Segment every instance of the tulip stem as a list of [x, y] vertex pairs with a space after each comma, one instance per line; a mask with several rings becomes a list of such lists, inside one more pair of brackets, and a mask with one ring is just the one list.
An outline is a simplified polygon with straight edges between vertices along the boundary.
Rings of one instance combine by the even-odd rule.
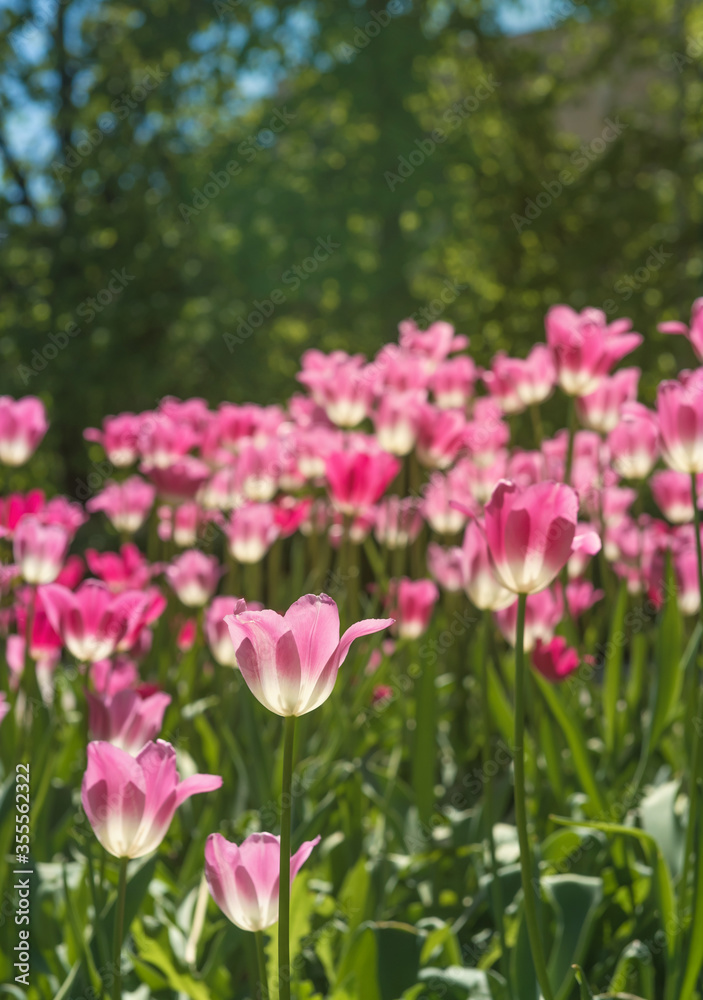
[[548, 975], [541, 939], [531, 867], [530, 846], [528, 835], [525, 782], [525, 752], [524, 747], [525, 725], [525, 683], [524, 638], [526, 594], [519, 594], [515, 654], [515, 717], [514, 740], [515, 812], [519, 843], [524, 912], [535, 971], [544, 999], [553, 1000], [553, 994]]
[[114, 975], [113, 992], [113, 1000], [121, 1000], [121, 954], [124, 931], [124, 924], [128, 859], [124, 856], [120, 861], [118, 888], [118, 895], [115, 907], [115, 915], [113, 949], [113, 971]]
[[268, 1000], [269, 996], [268, 984], [266, 968], [266, 960], [264, 946], [264, 939], [263, 932], [257, 931], [255, 934], [259, 976], [259, 989], [256, 995], [262, 1000]]
[[574, 396], [569, 396], [569, 416], [568, 439], [564, 479], [566, 485], [571, 485], [571, 478], [574, 450], [575, 437], [577, 429], [577, 423], [576, 402]]
[[284, 723], [283, 769], [282, 782], [281, 811], [279, 902], [278, 945], [278, 960], [279, 992], [280, 1000], [290, 1000], [290, 947], [289, 934], [290, 912], [290, 867], [291, 845], [292, 779], [295, 726], [295, 716], [287, 716]]
[[[700, 687], [698, 710], [693, 732], [691, 758], [691, 774], [689, 790], [689, 809], [685, 845], [685, 850], [679, 892], [679, 908], [683, 913], [687, 909], [688, 881], [697, 823], [698, 789], [701, 752], [699, 730], [700, 732], [700, 720], [703, 716], [703, 686]], [[697, 556], [699, 592], [701, 596], [701, 604], [699, 612], [701, 622], [703, 623], [703, 553], [700, 534], [700, 513], [698, 508], [696, 473], [691, 473], [691, 486], [694, 517], [694, 528]]]

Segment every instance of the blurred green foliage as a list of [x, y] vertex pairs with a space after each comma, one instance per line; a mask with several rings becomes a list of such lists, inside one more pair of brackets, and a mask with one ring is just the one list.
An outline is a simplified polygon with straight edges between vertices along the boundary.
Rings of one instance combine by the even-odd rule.
[[[43, 15], [25, 0], [0, 13], [4, 30], [0, 50], [0, 134], [5, 220], [0, 249], [0, 391], [39, 394], [50, 407], [53, 474], [70, 479], [86, 467], [81, 431], [111, 412], [152, 407], [163, 394], [272, 403], [292, 391], [300, 353], [311, 346], [372, 352], [395, 335], [397, 321], [414, 313], [421, 327], [440, 315], [468, 335], [480, 363], [501, 347], [520, 354], [543, 335], [543, 314], [556, 301], [604, 307], [612, 317], [630, 315], [647, 340], [633, 360], [645, 369], [644, 398], [650, 400], [657, 380], [690, 359], [688, 344], [656, 334], [655, 323], [665, 317], [685, 319], [701, 285], [703, 162], [703, 4], [663, 0], [645, 7], [637, 0], [582, 4], [557, 0], [548, 29], [521, 37], [506, 37], [489, 2], [391, 0], [387, 7], [327, 0], [297, 3], [165, 0], [94, 4], [50, 0]], [[35, 149], [13, 154], [12, 131], [28, 127], [31, 107], [43, 107], [46, 121]]]

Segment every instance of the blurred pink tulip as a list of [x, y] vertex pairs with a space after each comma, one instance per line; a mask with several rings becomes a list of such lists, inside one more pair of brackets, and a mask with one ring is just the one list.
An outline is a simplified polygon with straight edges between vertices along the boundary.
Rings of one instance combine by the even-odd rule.
[[641, 344], [643, 338], [638, 333], [630, 332], [631, 321], [626, 319], [607, 324], [605, 313], [598, 309], [588, 308], [579, 313], [565, 305], [555, 305], [549, 309], [545, 321], [547, 341], [556, 365], [559, 385], [566, 394], [572, 396], [585, 396], [594, 392], [616, 363]]
[[119, 552], [99, 552], [93, 549], [86, 550], [86, 560], [92, 573], [103, 581], [113, 593], [118, 593], [128, 589], [140, 589], [149, 583], [153, 570], [137, 547], [131, 543], [123, 544]]
[[446, 469], [454, 462], [461, 450], [465, 447], [467, 422], [463, 412], [459, 410], [447, 410], [439, 409], [431, 404], [424, 404], [420, 414], [416, 452], [418, 460], [426, 467], [434, 469]]
[[139, 456], [138, 443], [143, 416], [127, 412], [114, 416], [104, 417], [102, 430], [94, 428], [87, 428], [83, 435], [86, 440], [101, 444], [109, 460], [115, 467], [122, 468], [132, 465]]
[[14, 561], [18, 566], [26, 582], [33, 584], [49, 584], [56, 580], [63, 565], [69, 543], [69, 536], [63, 528], [57, 525], [44, 525], [34, 516], [26, 516], [20, 521], [14, 533], [13, 547]]
[[331, 499], [338, 509], [346, 514], [352, 515], [365, 510], [377, 502], [400, 469], [398, 460], [383, 450], [362, 450], [353, 448], [348, 451], [336, 451], [329, 455], [326, 465], [326, 473]]
[[465, 409], [469, 402], [478, 373], [475, 363], [472, 359], [466, 356], [458, 356], [444, 361], [440, 364], [432, 375], [429, 384], [434, 397], [435, 405], [441, 409]]
[[108, 742], [134, 756], [138, 754], [146, 744], [155, 738], [162, 726], [164, 714], [172, 699], [169, 695], [159, 691], [142, 693], [138, 690], [122, 689], [111, 695], [86, 693], [89, 710], [89, 734], [91, 740]]
[[326, 595], [305, 595], [294, 603], [283, 616], [271, 610], [251, 611], [240, 601], [233, 614], [225, 617], [243, 678], [256, 698], [271, 711], [282, 716], [299, 716], [311, 712], [330, 696], [340, 667], [343, 663], [354, 639], [382, 630], [393, 623], [393, 619], [370, 619], [353, 624], [339, 639], [339, 616], [336, 603]]
[[[239, 846], [227, 840], [220, 834], [211, 834], [207, 840], [205, 850], [205, 874], [212, 898], [228, 919], [242, 930], [255, 932], [264, 930], [278, 922], [280, 865], [280, 837], [265, 832], [252, 834]], [[290, 885], [320, 840], [318, 835], [314, 840], [305, 842], [290, 860]]]
[[400, 638], [415, 639], [424, 634], [429, 626], [434, 608], [440, 594], [435, 583], [429, 579], [417, 580], [402, 578], [390, 581], [388, 600], [389, 612], [395, 620], [395, 629]]
[[678, 381], [664, 381], [658, 387], [657, 404], [663, 456], [668, 466], [676, 471], [690, 474], [703, 472], [703, 368], [690, 372], [682, 372]]
[[94, 662], [109, 657], [128, 633], [136, 615], [141, 615], [145, 601], [144, 594], [133, 591], [126, 591], [118, 595], [113, 595], [104, 584], [98, 581], [87, 580], [74, 592], [58, 584], [49, 584], [41, 588], [40, 594], [49, 622], [73, 656], [80, 661]]
[[446, 548], [432, 541], [427, 548], [427, 563], [430, 574], [435, 579], [442, 589], [448, 592], [457, 592], [463, 589], [465, 578], [465, 564], [464, 553], [460, 547], [450, 547]]
[[372, 416], [379, 446], [385, 451], [396, 456], [404, 456], [410, 454], [416, 444], [418, 433], [423, 416], [426, 393], [422, 390], [410, 390], [403, 392], [388, 391], [382, 395]]
[[4, 692], [0, 692], [0, 724], [5, 716], [10, 712], [11, 706], [7, 700], [7, 696]]
[[579, 656], [577, 650], [567, 646], [566, 640], [559, 635], [546, 644], [538, 639], [532, 654], [533, 663], [536, 670], [550, 682], [557, 683], [564, 680], [579, 667]]
[[601, 434], [606, 434], [613, 430], [619, 422], [621, 409], [625, 403], [635, 401], [641, 372], [638, 367], [620, 369], [611, 376], [604, 377], [596, 390], [588, 395], [576, 397], [576, 412], [582, 425]]
[[252, 502], [232, 511], [227, 529], [227, 540], [230, 553], [240, 563], [253, 564], [261, 561], [279, 535], [277, 520], [277, 509], [274, 504]]
[[463, 569], [465, 591], [477, 609], [496, 611], [511, 605], [515, 599], [514, 593], [503, 586], [498, 579], [494, 571], [489, 554], [486, 538], [483, 530], [476, 521], [472, 519], [466, 527], [462, 548], [464, 562]]
[[586, 580], [573, 580], [566, 585], [566, 594], [567, 606], [571, 617], [575, 620], [579, 618], [584, 612], [588, 610], [596, 603], [603, 599], [604, 595], [604, 591], [600, 589], [596, 589], [590, 581]]
[[[674, 524], [686, 524], [693, 521], [694, 513], [690, 475], [672, 470], [662, 470], [653, 474], [649, 482], [653, 497], [657, 505], [667, 519]], [[700, 499], [702, 483], [702, 476], [697, 476], [697, 491]], [[699, 508], [702, 503], [699, 498]]]
[[154, 487], [139, 476], [134, 475], [119, 483], [110, 480], [99, 494], [87, 501], [86, 507], [90, 512], [103, 511], [117, 531], [132, 534], [141, 527], [153, 505], [156, 491]]
[[43, 403], [37, 397], [29, 396], [16, 400], [9, 396], [0, 396], [0, 464], [16, 467], [24, 464], [33, 454], [47, 431], [48, 423]]
[[376, 507], [375, 522], [375, 535], [378, 542], [392, 550], [405, 547], [416, 539], [422, 527], [423, 522], [420, 502], [414, 497], [401, 498], [395, 495], [384, 497]]
[[[563, 596], [560, 585], [528, 595], [526, 601], [524, 640], [524, 651], [530, 652], [538, 641], [550, 642], [563, 616], [564, 608]], [[518, 603], [514, 598], [512, 605], [496, 611], [495, 618], [501, 632], [508, 643], [514, 647], [516, 642]]]
[[158, 848], [165, 836], [178, 806], [193, 794], [216, 790], [222, 786], [222, 777], [197, 773], [180, 783], [176, 767], [176, 753], [169, 743], [160, 740], [148, 744], [134, 757], [110, 743], [99, 741], [89, 743], [87, 750], [88, 764], [82, 781], [81, 798], [85, 813], [98, 840], [109, 853], [118, 858], [137, 858], [145, 856]]
[[207, 555], [196, 549], [191, 549], [175, 558], [165, 571], [166, 578], [182, 603], [188, 607], [203, 607], [213, 595], [222, 574], [222, 570], [216, 557]]
[[609, 433], [607, 441], [611, 454], [611, 463], [620, 476], [629, 479], [644, 479], [648, 477], [659, 456], [659, 429], [656, 414], [641, 404], [634, 402], [623, 404], [619, 424]]

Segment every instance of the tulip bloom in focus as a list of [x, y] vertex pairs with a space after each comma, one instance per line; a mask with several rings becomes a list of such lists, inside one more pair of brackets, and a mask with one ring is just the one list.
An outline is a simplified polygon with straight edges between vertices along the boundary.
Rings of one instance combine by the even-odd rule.
[[257, 699], [272, 712], [284, 717], [305, 715], [323, 703], [332, 692], [338, 672], [354, 639], [382, 630], [392, 624], [394, 619], [368, 619], [354, 624], [339, 638], [339, 616], [336, 603], [326, 595], [305, 595], [294, 603], [283, 616], [271, 610], [255, 611], [247, 609], [243, 601], [238, 603], [234, 614], [225, 617], [235, 651], [235, 656], [245, 682]]
[[[279, 915], [279, 867], [280, 837], [264, 832], [251, 834], [240, 846], [226, 840], [221, 834], [211, 834], [207, 840], [205, 850], [205, 874], [212, 898], [228, 919], [242, 930], [254, 932], [265, 930], [277, 922]], [[314, 840], [305, 842], [290, 860], [290, 884], [321, 839], [318, 835]]]
[[222, 777], [198, 773], [180, 782], [176, 767], [176, 753], [169, 743], [160, 740], [146, 745], [136, 757], [106, 742], [90, 742], [87, 749], [88, 763], [82, 782], [81, 797], [84, 810], [98, 840], [109, 853], [118, 858], [138, 858], [153, 852], [164, 839], [177, 808], [191, 795], [218, 789], [222, 784]]

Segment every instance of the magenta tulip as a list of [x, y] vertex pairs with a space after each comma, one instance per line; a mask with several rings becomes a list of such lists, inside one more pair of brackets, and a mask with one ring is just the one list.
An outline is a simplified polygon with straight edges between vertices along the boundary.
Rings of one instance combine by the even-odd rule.
[[620, 359], [640, 345], [643, 339], [639, 333], [629, 332], [632, 322], [624, 318], [607, 325], [605, 313], [598, 309], [586, 308], [579, 314], [566, 305], [555, 305], [549, 309], [545, 321], [547, 340], [557, 368], [558, 381], [563, 391], [569, 396], [584, 396], [593, 393], [599, 386], [603, 379]]
[[25, 581], [32, 584], [48, 584], [54, 582], [58, 576], [63, 565], [70, 539], [65, 529], [58, 525], [44, 525], [35, 516], [26, 516], [20, 521], [14, 533], [13, 548], [14, 559]]
[[678, 381], [666, 381], [660, 384], [657, 397], [657, 404], [663, 456], [667, 464], [676, 471], [690, 474], [703, 472], [703, 368], [690, 372], [682, 372]]
[[427, 631], [435, 605], [439, 597], [439, 592], [435, 583], [429, 579], [417, 580], [402, 578], [390, 581], [389, 598], [391, 612], [396, 622], [395, 627], [400, 638], [416, 639]]
[[86, 692], [89, 709], [89, 732], [91, 740], [107, 742], [135, 756], [142, 750], [145, 745], [156, 737], [162, 726], [164, 714], [172, 699], [169, 695], [159, 691], [123, 689], [112, 695], [102, 695]]
[[45, 434], [48, 427], [44, 405], [37, 397], [29, 396], [16, 400], [9, 396], [0, 396], [0, 464], [16, 467], [24, 464], [32, 455]]
[[87, 817], [98, 840], [109, 853], [118, 858], [140, 858], [157, 849], [165, 836], [178, 806], [192, 795], [221, 788], [222, 778], [214, 775], [196, 774], [180, 782], [176, 767], [176, 753], [169, 743], [160, 740], [146, 745], [136, 757], [109, 743], [100, 741], [88, 743], [87, 752], [88, 761], [81, 788], [81, 799]]
[[271, 711], [283, 717], [304, 715], [314, 710], [330, 696], [339, 670], [354, 639], [382, 630], [393, 623], [393, 619], [369, 619], [354, 624], [339, 638], [339, 616], [336, 603], [326, 595], [305, 595], [294, 603], [283, 616], [271, 610], [255, 611], [243, 609], [225, 617], [243, 678], [256, 698]]
[[47, 617], [52, 627], [72, 654], [79, 661], [95, 662], [111, 655], [122, 641], [132, 630], [135, 620], [140, 619], [145, 605], [149, 599], [141, 592], [127, 591], [114, 596], [104, 584], [98, 581], [88, 580], [75, 593], [58, 584], [50, 584], [42, 587], [40, 592]]
[[117, 531], [132, 534], [142, 526], [153, 504], [156, 492], [154, 486], [148, 483], [140, 477], [135, 475], [119, 483], [112, 481], [107, 482], [102, 492], [87, 501], [86, 507], [90, 512], [103, 511]]
[[208, 556], [195, 548], [180, 554], [166, 569], [165, 574], [169, 583], [183, 604], [189, 607], [203, 607], [212, 596], [222, 573], [218, 560], [215, 556]]

